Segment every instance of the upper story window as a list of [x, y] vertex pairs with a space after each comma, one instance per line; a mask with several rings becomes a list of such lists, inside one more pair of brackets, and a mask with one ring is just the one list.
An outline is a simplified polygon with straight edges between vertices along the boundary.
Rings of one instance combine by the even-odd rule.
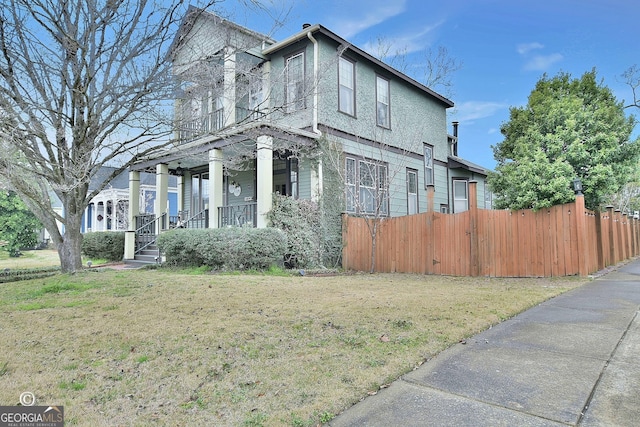
[[264, 101], [262, 91], [261, 69], [257, 68], [246, 74], [237, 77], [236, 86], [236, 119], [238, 123], [249, 119], [254, 120], [259, 118], [261, 114], [260, 110]]
[[425, 189], [427, 185], [434, 184], [434, 178], [433, 155], [433, 146], [426, 144], [424, 146], [424, 157], [425, 179]]
[[376, 76], [376, 115], [377, 125], [387, 128], [390, 128], [390, 103], [389, 80], [383, 78], [379, 76]]
[[355, 115], [355, 63], [340, 56], [339, 61], [339, 111], [351, 115]]
[[286, 103], [286, 112], [294, 112], [305, 108], [304, 86], [305, 80], [304, 52], [301, 52], [287, 58], [286, 59], [286, 85], [285, 89]]

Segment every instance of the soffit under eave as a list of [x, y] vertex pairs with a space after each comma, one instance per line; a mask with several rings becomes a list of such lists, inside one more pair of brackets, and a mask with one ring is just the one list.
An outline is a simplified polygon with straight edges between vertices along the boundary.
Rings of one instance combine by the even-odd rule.
[[[159, 164], [170, 164], [180, 162], [182, 167], [188, 168], [189, 163], [198, 164], [208, 163], [208, 158], [203, 162], [203, 155], [214, 149], [221, 149], [229, 146], [247, 141], [254, 143], [258, 136], [270, 136], [276, 139], [282, 140], [298, 146], [309, 146], [315, 143], [317, 138], [301, 135], [289, 133], [278, 128], [264, 127], [248, 130], [245, 133], [207, 140], [205, 136], [202, 142], [185, 145], [179, 145], [169, 150], [165, 153], [161, 153], [132, 165], [131, 169], [139, 171], [147, 170], [154, 167]], [[188, 162], [190, 159], [198, 159], [192, 162]]]

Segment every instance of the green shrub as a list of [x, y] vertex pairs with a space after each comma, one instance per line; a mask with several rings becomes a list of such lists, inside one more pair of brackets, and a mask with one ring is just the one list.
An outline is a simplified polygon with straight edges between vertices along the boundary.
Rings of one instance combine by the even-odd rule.
[[105, 231], [107, 232], [97, 232], [85, 233], [83, 237], [82, 252], [85, 256], [95, 259], [105, 259], [111, 261], [118, 261], [122, 260], [124, 253], [124, 249], [125, 233], [123, 232]]
[[321, 255], [322, 235], [319, 231], [320, 227], [320, 212], [317, 204], [309, 200], [296, 200], [291, 197], [274, 195], [272, 209], [268, 215], [270, 226], [284, 231], [287, 242], [287, 249], [284, 262], [287, 268], [314, 267], [321, 265]]
[[196, 267], [205, 265], [218, 270], [264, 270], [281, 263], [286, 249], [286, 237], [282, 231], [272, 228], [259, 228], [237, 228], [205, 229], [177, 229], [161, 234], [157, 240], [157, 245], [165, 255], [167, 264], [183, 267]]

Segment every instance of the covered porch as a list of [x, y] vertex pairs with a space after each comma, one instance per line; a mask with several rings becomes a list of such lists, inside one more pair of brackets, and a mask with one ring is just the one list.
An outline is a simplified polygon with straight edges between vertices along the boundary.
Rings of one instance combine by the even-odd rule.
[[[272, 196], [275, 192], [297, 198], [318, 199], [322, 190], [322, 165], [307, 155], [315, 149], [319, 135], [308, 131], [265, 124], [255, 123], [214, 137], [210, 136], [194, 141], [177, 145], [171, 149], [155, 155], [133, 166], [129, 178], [130, 205], [124, 259], [131, 260], [144, 251], [155, 250], [155, 242], [157, 235], [164, 231], [179, 228], [265, 227], [268, 223], [267, 214], [272, 208]], [[156, 173], [156, 197], [153, 214], [140, 214], [139, 198], [140, 188], [140, 171], [152, 171]], [[171, 174], [177, 176], [178, 200], [179, 211], [177, 216], [170, 215], [168, 209], [168, 179]]]

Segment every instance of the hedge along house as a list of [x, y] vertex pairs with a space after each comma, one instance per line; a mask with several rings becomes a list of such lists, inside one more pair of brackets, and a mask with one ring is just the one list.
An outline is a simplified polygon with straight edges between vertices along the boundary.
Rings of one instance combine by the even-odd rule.
[[345, 212], [358, 215], [397, 216], [427, 211], [427, 190], [432, 191], [435, 209], [451, 212], [465, 211], [468, 202], [467, 182], [472, 179], [480, 182], [478, 197], [484, 204], [485, 169], [457, 157], [457, 126], [452, 136], [447, 133], [447, 109], [453, 107], [453, 102], [371, 56], [322, 26], [305, 24], [301, 31], [280, 42], [191, 6], [175, 39], [171, 56], [175, 76], [182, 82], [175, 104], [175, 146], [143, 159], [131, 168], [129, 190], [131, 195], [139, 194], [140, 171], [153, 171], [156, 175], [156, 209], [154, 218], [137, 216], [136, 198], [131, 196], [125, 258], [130, 259], [152, 241], [147, 235], [161, 232], [177, 221], [166, 213], [168, 176], [177, 175], [179, 220], [190, 228], [240, 226], [266, 227], [274, 193], [318, 201], [326, 184], [327, 168], [334, 168], [343, 183]]

